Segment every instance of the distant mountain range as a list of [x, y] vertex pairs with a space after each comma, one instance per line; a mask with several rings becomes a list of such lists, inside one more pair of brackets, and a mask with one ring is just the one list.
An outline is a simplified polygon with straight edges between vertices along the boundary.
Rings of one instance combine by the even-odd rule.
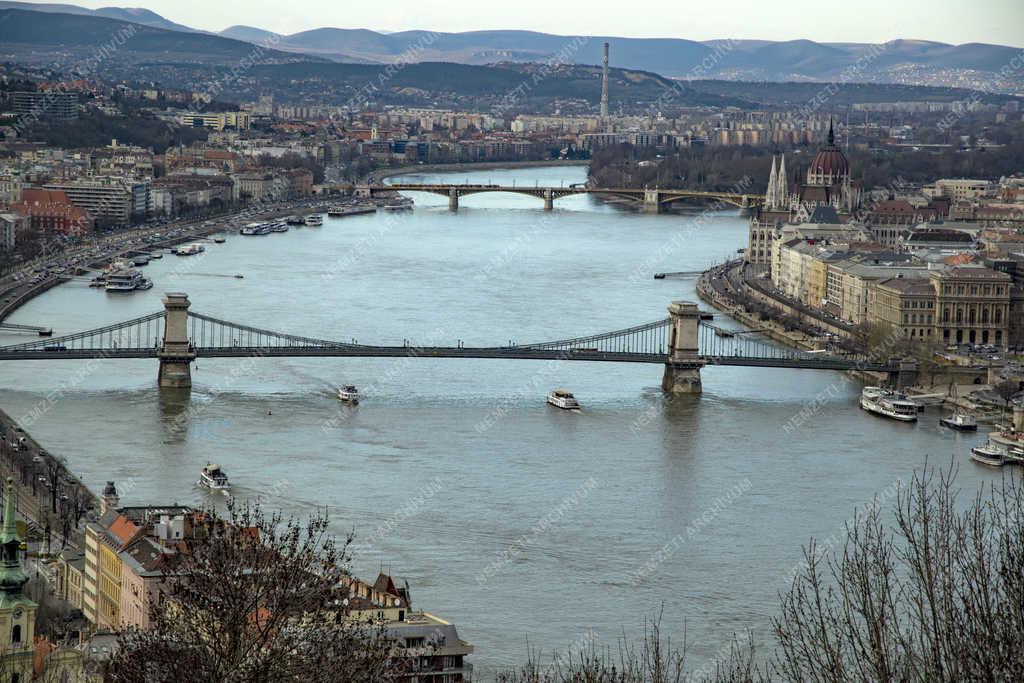
[[[998, 75], [1001, 68], [1020, 54], [1020, 48], [976, 43], [958, 45], [916, 40], [897, 40], [882, 44], [848, 43], [818, 43], [813, 41], [719, 40], [701, 42], [683, 39], [626, 38], [607, 36], [563, 36], [530, 31], [502, 30], [439, 33], [421, 30], [385, 33], [364, 29], [320, 28], [284, 36], [258, 27], [238, 25], [213, 34], [174, 23], [149, 10], [111, 7], [92, 10], [68, 4], [40, 4], [0, 0], [0, 11], [22, 10], [34, 13], [37, 21], [48, 24], [55, 20], [44, 13], [133, 22], [153, 29], [191, 35], [189, 45], [200, 54], [207, 45], [219, 56], [232, 51], [216, 39], [260, 44], [278, 53], [291, 53], [293, 58], [350, 63], [451, 62], [474, 65], [555, 61], [589, 65], [600, 64], [602, 43], [610, 42], [612, 66], [655, 73], [672, 78], [704, 78], [755, 81], [843, 81], [945, 85], [955, 85], [1015, 93], [1024, 92], [1024, 77], [1019, 72], [1009, 78]], [[3, 41], [27, 42], [8, 30]], [[161, 42], [173, 40], [162, 35]]]
[[[18, 61], [50, 63], [113, 65], [126, 66], [141, 60], [201, 64], [233, 64], [253, 55], [257, 47], [250, 43], [216, 35], [190, 31], [172, 30], [111, 18], [91, 12], [72, 14], [54, 11], [39, 12], [0, 7], [0, 58]], [[261, 62], [326, 61], [318, 57], [260, 48], [259, 57]], [[0, 3], [23, 5], [27, 3]], [[49, 5], [44, 7], [65, 7]], [[123, 10], [133, 12], [143, 10]]]

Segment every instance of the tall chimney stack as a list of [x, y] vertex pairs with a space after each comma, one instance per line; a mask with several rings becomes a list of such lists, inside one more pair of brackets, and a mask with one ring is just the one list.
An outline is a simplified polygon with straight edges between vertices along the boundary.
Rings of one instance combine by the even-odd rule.
[[609, 58], [609, 45], [606, 41], [603, 45], [603, 53], [602, 88], [600, 106], [600, 115], [603, 119], [608, 117], [608, 80]]

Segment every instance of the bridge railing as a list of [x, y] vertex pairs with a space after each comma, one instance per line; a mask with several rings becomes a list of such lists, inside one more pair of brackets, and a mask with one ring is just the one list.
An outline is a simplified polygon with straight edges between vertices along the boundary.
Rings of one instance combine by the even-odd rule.
[[188, 315], [189, 319], [189, 341], [197, 348], [279, 348], [284, 347], [307, 348], [340, 348], [357, 347], [359, 345], [284, 333], [236, 323], [189, 311]]
[[165, 311], [152, 314], [69, 335], [42, 340], [0, 347], [1, 352], [65, 350], [115, 350], [152, 349], [158, 347], [163, 337]]
[[635, 326], [609, 332], [554, 341], [522, 345], [517, 348], [543, 350], [578, 350], [597, 351], [611, 353], [668, 354], [669, 319], [666, 318]]

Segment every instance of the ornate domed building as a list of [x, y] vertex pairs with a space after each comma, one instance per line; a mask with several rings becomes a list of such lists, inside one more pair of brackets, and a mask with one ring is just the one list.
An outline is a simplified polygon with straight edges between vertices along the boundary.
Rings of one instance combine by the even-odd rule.
[[861, 193], [860, 185], [851, 182], [851, 170], [847, 158], [835, 143], [835, 135], [832, 121], [830, 120], [827, 142], [818, 152], [807, 169], [804, 182], [799, 185], [796, 193], [791, 202], [790, 208], [794, 213], [793, 219], [797, 222], [805, 222], [818, 206], [824, 205], [832, 207], [841, 214], [852, 214], [860, 207]]
[[825, 222], [849, 222], [861, 204], [861, 186], [851, 180], [851, 169], [846, 156], [836, 144], [833, 124], [831, 119], [826, 144], [821, 147], [805, 172], [803, 181], [790, 181], [787, 176], [784, 154], [777, 165], [774, 157], [766, 192], [764, 206], [752, 217], [746, 260], [750, 263], [769, 264], [771, 247], [776, 230], [786, 223]]

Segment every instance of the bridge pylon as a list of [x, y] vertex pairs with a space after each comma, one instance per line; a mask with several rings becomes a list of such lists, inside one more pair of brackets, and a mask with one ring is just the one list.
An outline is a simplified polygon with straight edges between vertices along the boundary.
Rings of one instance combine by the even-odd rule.
[[700, 371], [705, 362], [699, 355], [698, 341], [699, 337], [700, 312], [696, 303], [684, 301], [673, 301], [669, 307], [670, 322], [669, 333], [669, 358], [665, 365], [662, 387], [665, 392], [673, 394], [702, 394], [702, 386]]
[[161, 388], [191, 388], [190, 364], [196, 357], [196, 353], [188, 338], [188, 311], [190, 304], [186, 293], [166, 293], [163, 299], [165, 310], [164, 335], [161, 346], [158, 350], [159, 365], [158, 383]]
[[448, 192], [449, 206], [449, 211], [458, 211], [459, 205], [459, 194], [457, 188], [451, 187]]
[[645, 189], [644, 192], [643, 202], [644, 210], [649, 213], [661, 213], [662, 209], [660, 191], [656, 189]]

